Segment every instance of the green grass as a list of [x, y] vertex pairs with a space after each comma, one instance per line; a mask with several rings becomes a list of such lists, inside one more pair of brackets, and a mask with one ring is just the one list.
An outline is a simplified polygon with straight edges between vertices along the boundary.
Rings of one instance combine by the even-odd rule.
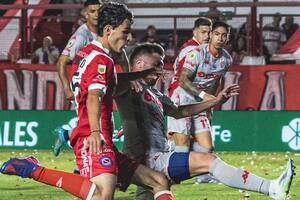
[[[222, 152], [218, 154], [222, 159], [231, 164], [238, 167], [243, 167], [252, 172], [269, 179], [273, 179], [280, 175], [289, 157], [294, 159], [296, 165], [299, 165], [300, 161], [300, 153], [248, 153], [244, 152], [242, 153]], [[41, 184], [29, 179], [24, 179], [13, 176], [0, 175], [0, 200], [68, 200], [77, 199], [59, 189]], [[206, 184], [194, 185], [194, 179], [192, 179], [182, 183], [182, 184], [172, 186], [172, 190], [175, 195], [175, 199], [180, 200], [244, 200], [248, 199], [253, 200], [259, 200], [270, 199], [263, 195], [250, 192], [244, 192], [221, 185], [213, 184]], [[62, 152], [58, 158], [54, 157], [51, 151], [14, 150], [16, 151], [1, 150], [0, 157], [0, 165], [10, 157], [23, 157], [29, 155], [33, 155], [37, 157], [43, 166], [48, 166], [46, 167], [72, 172], [74, 165], [74, 157], [71, 151]], [[134, 199], [135, 186], [131, 186], [126, 193], [117, 191], [115, 195], [115, 200], [127, 200]], [[300, 179], [296, 176], [293, 183], [291, 191], [291, 199], [296, 200], [300, 200]], [[300, 174], [300, 167], [296, 168], [296, 173]], [[246, 194], [250, 194], [249, 198], [243, 196]]]

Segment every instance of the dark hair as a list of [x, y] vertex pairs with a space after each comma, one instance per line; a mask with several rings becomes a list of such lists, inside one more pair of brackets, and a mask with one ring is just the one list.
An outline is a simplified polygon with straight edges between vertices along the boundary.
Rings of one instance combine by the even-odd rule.
[[204, 17], [199, 17], [199, 18], [195, 20], [193, 29], [198, 28], [200, 26], [210, 26], [212, 25], [212, 21], [208, 18]]
[[129, 59], [131, 64], [133, 63], [135, 58], [141, 55], [146, 54], [158, 53], [159, 55], [164, 56], [164, 50], [162, 46], [158, 44], [154, 43], [142, 43], [135, 46], [130, 55]]
[[117, 3], [115, 2], [111, 2], [107, 4], [105, 4], [100, 8], [98, 18], [97, 32], [99, 36], [103, 36], [103, 29], [106, 25], [110, 25], [114, 28], [113, 29], [117, 27], [122, 24], [124, 20], [128, 19], [132, 24], [133, 20], [133, 14], [129, 10], [126, 5]]
[[98, 5], [102, 4], [102, 1], [100, 0], [86, 0], [84, 3], [84, 7], [86, 7], [90, 5]]
[[227, 31], [229, 34], [230, 30], [230, 26], [226, 23], [222, 21], [215, 21], [212, 25], [212, 31], [219, 27], [224, 27]]
[[148, 31], [148, 30], [152, 29], [156, 29], [154, 25], [149, 25], [146, 30]]

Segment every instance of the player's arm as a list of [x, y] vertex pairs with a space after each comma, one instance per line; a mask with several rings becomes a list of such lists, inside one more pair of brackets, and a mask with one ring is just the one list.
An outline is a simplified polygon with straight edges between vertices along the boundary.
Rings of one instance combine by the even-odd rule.
[[72, 91], [70, 87], [67, 70], [67, 64], [71, 61], [68, 56], [64, 55], [61, 55], [58, 60], [57, 65], [56, 64], [58, 74], [63, 86], [65, 97], [69, 100], [75, 99]]
[[96, 154], [100, 153], [100, 148], [102, 139], [101, 136], [100, 123], [101, 103], [101, 98], [104, 94], [97, 89], [92, 89], [94, 90], [89, 90], [86, 103], [87, 107], [88, 118], [90, 127], [90, 136], [88, 137], [88, 141], [90, 149]]
[[200, 52], [196, 50], [192, 50], [192, 51], [188, 53], [185, 59], [179, 79], [179, 85], [184, 89], [190, 94], [194, 96], [199, 96], [204, 100], [206, 100], [216, 98], [212, 95], [208, 94], [202, 90], [197, 88], [195, 84], [194, 85], [192, 80], [194, 80], [196, 71], [197, 71], [197, 65], [198, 67], [201, 63], [200, 58], [201, 60], [201, 52]]
[[[129, 61], [127, 54], [124, 47], [120, 53], [112, 52], [112, 57], [115, 63], [116, 64], [118, 64], [122, 67], [122, 71], [125, 72], [130, 72]], [[136, 91], [137, 92], [141, 92], [142, 90], [143, 89], [141, 84], [136, 80], [131, 80], [129, 85], [131, 89]], [[123, 87], [122, 87], [123, 89], [125, 88]], [[126, 87], [127, 89], [127, 84]], [[119, 77], [118, 78], [119, 80]], [[119, 85], [120, 87], [120, 84]]]
[[238, 85], [234, 84], [227, 87], [220, 92], [216, 97], [216, 98], [205, 100], [199, 103], [179, 106], [178, 107], [174, 106], [173, 107], [169, 106], [168, 109], [165, 109], [166, 114], [173, 117], [177, 119], [180, 118], [192, 116], [204, 111], [215, 106], [215, 105], [223, 103], [227, 101], [230, 97], [234, 96], [239, 95], [239, 91], [240, 87]]

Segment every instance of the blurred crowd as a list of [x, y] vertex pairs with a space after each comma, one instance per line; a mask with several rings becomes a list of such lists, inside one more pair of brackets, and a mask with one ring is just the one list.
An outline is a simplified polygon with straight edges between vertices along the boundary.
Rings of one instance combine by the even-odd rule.
[[[32, 32], [33, 38], [27, 46], [30, 49], [28, 57], [31, 57], [31, 63], [48, 64], [52, 64], [56, 62], [60, 53], [63, 49], [72, 33], [81, 25], [85, 23], [85, 18], [82, 12], [78, 11], [70, 12], [58, 12], [54, 10], [48, 10], [43, 15], [56, 16], [56, 18], [41, 19]], [[263, 24], [262, 28], [257, 27], [257, 40], [263, 39], [259, 43], [264, 45], [256, 47], [255, 54], [259, 55], [261, 48], [267, 64], [272, 62], [270, 58], [281, 46], [287, 42], [298, 28], [298, 24], [294, 23], [294, 17], [292, 16], [281, 15], [280, 13], [277, 13], [267, 19], [267, 23]], [[172, 63], [176, 58], [179, 48], [191, 35], [190, 30], [176, 30], [177, 34], [174, 34], [174, 30], [157, 30], [154, 22], [148, 26], [145, 30], [133, 30], [132, 37], [128, 49], [130, 49], [130, 46], [139, 42], [145, 42], [158, 43], [162, 45], [166, 52], [165, 63]], [[251, 33], [251, 20], [248, 16], [240, 27], [231, 29], [227, 47], [228, 52], [232, 55], [233, 63], [238, 65], [242, 63], [245, 56], [249, 56], [251, 50], [249, 46], [251, 42], [252, 36], [248, 33]], [[212, 6], [206, 14], [207, 17], [213, 20], [221, 20], [226, 21], [220, 10]], [[15, 51], [12, 51], [10, 56], [11, 62], [17, 62], [19, 58], [19, 52], [17, 48]]]

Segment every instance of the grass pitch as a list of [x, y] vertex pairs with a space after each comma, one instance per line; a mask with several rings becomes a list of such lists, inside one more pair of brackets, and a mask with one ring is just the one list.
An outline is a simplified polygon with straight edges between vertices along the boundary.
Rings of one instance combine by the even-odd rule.
[[[280, 153], [234, 152], [221, 152], [217, 154], [227, 162], [237, 167], [243, 167], [252, 172], [269, 179], [273, 179], [280, 175], [284, 168], [288, 158], [294, 159], [296, 167], [298, 165], [295, 172], [300, 175], [300, 153], [292, 153], [288, 152], [284, 153]], [[69, 200], [76, 199], [62, 190], [53, 187], [38, 183], [29, 179], [24, 179], [14, 176], [9, 176], [0, 174], [0, 200]], [[194, 179], [192, 179], [171, 187], [176, 200], [265, 200], [270, 199], [264, 195], [232, 189], [223, 185], [215, 184], [202, 184], [198, 185], [194, 184]], [[42, 165], [51, 168], [72, 172], [74, 167], [74, 157], [72, 151], [65, 151], [57, 158], [53, 156], [52, 152], [48, 150], [44, 151], [20, 150], [1, 150], [0, 157], [0, 165], [9, 158], [12, 157], [24, 157], [30, 155], [37, 157]], [[126, 193], [116, 191], [115, 200], [129, 200], [134, 199], [135, 186], [130, 186]], [[295, 200], [300, 200], [300, 178], [296, 176], [292, 185], [290, 199]]]

